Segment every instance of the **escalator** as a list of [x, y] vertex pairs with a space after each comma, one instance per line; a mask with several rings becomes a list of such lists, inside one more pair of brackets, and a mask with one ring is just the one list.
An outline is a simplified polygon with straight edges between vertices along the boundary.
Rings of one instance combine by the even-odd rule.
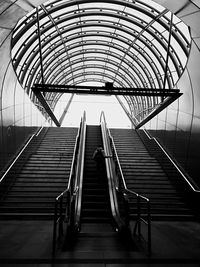
[[75, 239], [71, 240], [66, 240], [64, 247], [64, 252], [70, 252], [72, 251], [81, 257], [82, 253], [88, 252], [87, 262], [90, 262], [94, 257], [96, 261], [102, 262], [102, 258], [111, 257], [119, 257], [118, 253], [122, 253], [120, 255], [124, 260], [127, 251], [132, 252], [136, 250], [136, 247], [131, 238], [125, 235], [123, 236], [118, 233], [112, 214], [111, 209], [109, 189], [105, 164], [105, 169], [100, 176], [97, 170], [95, 162], [93, 158], [93, 154], [96, 148], [103, 145], [101, 127], [99, 126], [91, 126], [87, 125], [86, 130], [85, 152], [84, 167], [82, 191], [81, 215], [80, 220], [80, 228]]
[[109, 195], [106, 176], [106, 172], [105, 168], [102, 172], [102, 176], [99, 176], [94, 159], [93, 158], [93, 154], [96, 148], [100, 146], [103, 146], [102, 141], [101, 135], [101, 131], [99, 126], [87, 126], [86, 142], [85, 159], [84, 171], [83, 186], [82, 206], [81, 219], [81, 224], [84, 228], [84, 224], [93, 223], [97, 224], [106, 223], [111, 224], [111, 215], [110, 206]]

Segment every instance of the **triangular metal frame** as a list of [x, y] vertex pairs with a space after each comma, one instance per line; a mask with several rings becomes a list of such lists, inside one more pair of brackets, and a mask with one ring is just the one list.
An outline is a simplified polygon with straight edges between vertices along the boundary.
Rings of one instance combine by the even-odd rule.
[[[62, 93], [83, 94], [114, 95], [118, 96], [119, 95], [140, 96], [153, 97], [151, 96], [161, 97], [162, 101], [149, 115], [136, 125], [134, 121], [135, 129], [139, 128], [159, 113], [165, 108], [173, 102], [182, 95], [179, 89], [169, 89], [147, 88], [128, 88], [114, 87], [112, 83], [106, 83], [105, 86], [86, 86], [66, 85], [44, 84], [35, 84], [32, 89], [38, 99], [48, 114], [57, 126], [60, 127], [62, 121], [58, 121], [53, 112], [51, 108], [48, 104], [45, 98], [41, 92], [46, 93]], [[67, 113], [64, 111], [65, 115]], [[129, 117], [130, 118], [131, 114]]]

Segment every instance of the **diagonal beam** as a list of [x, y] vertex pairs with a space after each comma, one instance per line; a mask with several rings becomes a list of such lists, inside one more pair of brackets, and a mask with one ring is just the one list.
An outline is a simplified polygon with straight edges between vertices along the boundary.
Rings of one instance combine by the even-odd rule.
[[159, 106], [154, 110], [145, 118], [138, 124], [136, 125], [135, 129], [138, 129], [154, 117], [168, 106], [182, 95], [182, 93], [178, 93], [172, 98], [173, 97], [166, 98], [164, 102], [161, 102]]
[[59, 120], [60, 125], [62, 125], [62, 123], [65, 117], [71, 103], [74, 96], [74, 95], [73, 93], [69, 100], [61, 116]]
[[43, 61], [42, 50], [41, 37], [40, 24], [39, 15], [39, 11], [37, 7], [36, 10], [37, 18], [37, 22], [38, 38], [39, 52], [40, 58], [41, 74], [42, 84], [44, 84], [44, 76]]
[[[171, 13], [171, 18], [170, 22], [169, 35], [168, 43], [167, 52], [165, 65], [164, 78], [163, 84], [163, 88], [164, 90], [166, 86], [166, 82], [168, 77], [167, 72], [169, 68], [168, 64], [170, 53], [171, 39], [172, 31], [173, 17], [173, 13]], [[163, 102], [163, 99], [162, 100]]]
[[59, 126], [60, 128], [60, 124], [59, 122], [55, 116], [52, 110], [46, 101], [44, 97], [41, 93], [40, 91], [36, 90], [33, 89], [33, 91], [40, 102], [45, 109], [48, 114], [54, 122], [58, 128]]
[[116, 96], [117, 99], [119, 103], [122, 107], [129, 119], [135, 128], [136, 126], [139, 122], [138, 121], [135, 117], [135, 116], [132, 115], [125, 106], [124, 104], [118, 96]]

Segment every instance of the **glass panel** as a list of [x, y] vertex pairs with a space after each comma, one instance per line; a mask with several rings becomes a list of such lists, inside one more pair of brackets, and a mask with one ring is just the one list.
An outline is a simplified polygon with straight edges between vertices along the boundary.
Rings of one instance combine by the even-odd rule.
[[[92, 80], [111, 81], [115, 78], [115, 84], [122, 85], [129, 85], [150, 87], [153, 86], [159, 87], [158, 79], [163, 79], [168, 37], [168, 31], [162, 26], [160, 22], [167, 24], [171, 15], [169, 11], [162, 17], [152, 23], [152, 16], [157, 16], [166, 9], [153, 2], [146, 0], [142, 1], [130, 2], [132, 5], [126, 6], [129, 1], [115, 3], [97, 2], [91, 2], [76, 4], [71, 1], [67, 2], [68, 6], [64, 7], [65, 1], [53, 1], [53, 0], [43, 5], [48, 9], [49, 15], [45, 15], [44, 10], [40, 7], [39, 12], [45, 16], [40, 20], [44, 72], [48, 80], [54, 82], [65, 82], [65, 78], [69, 82], [74, 82], [86, 80]], [[19, 78], [25, 77], [24, 84], [28, 85], [28, 82], [32, 80], [39, 81], [40, 68], [38, 44], [38, 38], [34, 39], [36, 34], [37, 24], [31, 25], [35, 11], [29, 14], [18, 23], [18, 27], [13, 36], [21, 31], [26, 23], [24, 34], [17, 40], [12, 52], [12, 57], [16, 59], [19, 58], [15, 65]], [[178, 18], [174, 17], [173, 22], [177, 27], [172, 26], [174, 35], [171, 41], [171, 51], [173, 51], [173, 58], [170, 58], [168, 63], [169, 69], [169, 74], [174, 83], [179, 78], [174, 64], [185, 66], [187, 59], [186, 54], [183, 49], [187, 46], [190, 40], [189, 32], [187, 28]], [[142, 109], [154, 105], [157, 99], [153, 98], [148, 100], [146, 98], [136, 97], [135, 102], [139, 101], [136, 108], [142, 117], [144, 115]], [[51, 14], [51, 9], [56, 6], [59, 9]], [[52, 96], [52, 101], [56, 100], [56, 93]], [[50, 16], [54, 19], [55, 25], [50, 19]], [[157, 41], [154, 35], [155, 33], [159, 39]], [[28, 42], [31, 42], [28, 48]], [[59, 30], [54, 26], [57, 25]]]
[[191, 2], [192, 2], [200, 8], [200, 4], [199, 0], [191, 0]]

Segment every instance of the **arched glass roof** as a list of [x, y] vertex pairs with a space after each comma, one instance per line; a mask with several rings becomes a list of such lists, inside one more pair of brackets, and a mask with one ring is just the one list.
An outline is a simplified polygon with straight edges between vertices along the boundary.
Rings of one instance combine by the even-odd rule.
[[[18, 22], [13, 32], [11, 54], [14, 68], [21, 84], [34, 102], [38, 102], [31, 89], [34, 84], [44, 83], [65, 85], [79, 85], [85, 82], [112, 82], [115, 87], [160, 88], [172, 89], [183, 72], [189, 55], [191, 38], [188, 27], [168, 10], [152, 1], [142, 0], [131, 1], [127, 0], [97, 1], [75, 0], [51, 0], [34, 9]], [[149, 97], [141, 96], [124, 96], [132, 113], [140, 121], [160, 102], [160, 98], [156, 96]], [[45, 97], [53, 110], [60, 97], [60, 93], [46, 93]]]

